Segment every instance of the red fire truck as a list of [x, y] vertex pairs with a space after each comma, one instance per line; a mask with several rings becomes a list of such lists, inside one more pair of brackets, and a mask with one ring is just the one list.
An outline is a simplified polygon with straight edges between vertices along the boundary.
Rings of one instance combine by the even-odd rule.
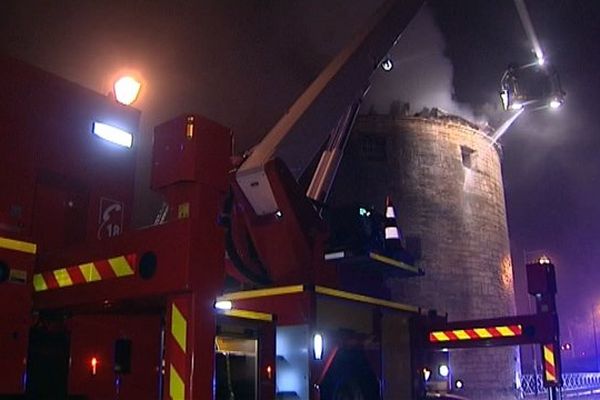
[[[0, 144], [0, 299], [4, 305], [0, 325], [0, 394], [31, 398], [132, 399], [409, 399], [424, 396], [426, 355], [428, 333], [445, 328], [444, 320], [414, 306], [392, 302], [383, 284], [386, 276], [409, 277], [421, 274], [394, 235], [385, 237], [386, 228], [394, 229], [395, 219], [366, 208], [328, 210], [323, 207], [353, 121], [373, 70], [378, 67], [420, 6], [421, 1], [391, 1], [386, 3], [353, 41], [324, 70], [250, 154], [232, 165], [231, 130], [201, 115], [181, 115], [154, 128], [151, 187], [163, 196], [164, 205], [152, 226], [134, 229], [131, 224], [136, 138], [140, 112], [11, 58], [1, 58]], [[327, 143], [306, 194], [297, 181], [322, 145]]]
[[[200, 115], [182, 115], [155, 128], [151, 187], [163, 196], [165, 204], [155, 225], [138, 230], [131, 227], [136, 132], [140, 112], [14, 60], [2, 59], [2, 179], [0, 256], [3, 280], [0, 296], [9, 307], [2, 324], [2, 393], [42, 397], [215, 399], [287, 398], [378, 398], [383, 380], [385, 398], [412, 397], [408, 320], [419, 309], [390, 301], [383, 293], [383, 274], [417, 275], [418, 271], [401, 251], [387, 251], [381, 238], [384, 220], [356, 210], [355, 223], [370, 225], [355, 237], [329, 235], [324, 211], [318, 205], [329, 183], [321, 183], [312, 199], [308, 199], [295, 180], [328, 136], [340, 138], [346, 136], [370, 77], [420, 6], [420, 1], [388, 2], [354, 41], [322, 73], [245, 161], [232, 174], [230, 130]], [[328, 148], [319, 177], [330, 181], [339, 145]], [[346, 247], [362, 235], [372, 241], [372, 246]], [[126, 138], [118, 144], [106, 141], [117, 132]], [[294, 150], [299, 140], [305, 141], [301, 152]]]

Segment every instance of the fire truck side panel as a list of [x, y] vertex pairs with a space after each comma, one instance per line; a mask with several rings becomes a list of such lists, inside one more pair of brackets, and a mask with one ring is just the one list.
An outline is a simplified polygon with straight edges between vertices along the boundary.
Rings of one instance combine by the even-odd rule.
[[[93, 238], [83, 243], [69, 246], [66, 250], [57, 245], [55, 251], [46, 251], [40, 259], [35, 282], [35, 307], [42, 309], [64, 309], [79, 315], [110, 311], [140, 300], [149, 299], [151, 303], [166, 302], [165, 369], [164, 394], [176, 398], [209, 398], [212, 392], [215, 326], [213, 303], [220, 291], [224, 274], [224, 248], [222, 231], [216, 222], [225, 193], [231, 148], [231, 136], [228, 130], [213, 122], [199, 118], [193, 136], [184, 136], [185, 145], [194, 148], [197, 156], [193, 179], [175, 179], [158, 188], [172, 211], [161, 224], [98, 241]], [[94, 348], [95, 342], [88, 329], [76, 326], [72, 332], [76, 336], [70, 351], [86, 352]], [[178, 123], [168, 123], [156, 129], [158, 133], [176, 138], [187, 133]], [[177, 156], [167, 156], [160, 158], [162, 168], [177, 167]], [[171, 146], [159, 141], [154, 153], [170, 152]], [[101, 314], [89, 314], [92, 322], [94, 317], [103, 318]], [[102, 390], [106, 391], [108, 382], [101, 381]], [[110, 331], [106, 334], [114, 341], [115, 334]], [[132, 338], [133, 347], [137, 347], [137, 339]], [[139, 330], [134, 326], [132, 336]], [[76, 388], [69, 386], [73, 395]]]
[[[130, 234], [125, 234], [118, 240], [102, 242], [102, 246], [93, 249], [82, 245], [72, 249], [69, 253], [57, 253], [53, 258], [47, 257], [39, 275], [41, 280], [58, 269], [73, 268], [90, 263], [97, 264], [113, 257], [135, 254], [135, 262], [131, 263], [131, 274], [120, 277], [109, 275], [105, 278], [86, 281], [68, 286], [36, 290], [34, 300], [35, 308], [52, 308], [63, 307], [140, 297], [144, 297], [184, 290], [189, 287], [190, 263], [190, 242], [192, 226], [189, 220], [181, 220], [154, 227]], [[154, 254], [156, 262], [154, 275], [143, 277], [141, 273], [146, 254]], [[195, 265], [194, 268], [204, 268], [208, 270], [208, 266]]]
[[120, 204], [119, 213], [110, 216], [118, 220], [119, 226], [111, 234], [127, 230], [130, 220], [136, 157], [133, 148], [124, 148], [108, 142], [92, 134], [93, 122], [109, 123], [136, 135], [140, 113], [132, 108], [119, 105], [107, 97], [11, 58], [1, 57], [0, 62], [0, 84], [3, 89], [0, 95], [0, 165], [5, 172], [0, 179], [4, 194], [0, 202], [0, 229], [7, 230], [14, 236], [34, 234], [41, 250], [79, 242], [96, 237], [102, 221], [102, 206], [109, 207], [104, 199]]
[[31, 291], [30, 286], [32, 269], [34, 261], [34, 254], [0, 248], [0, 261], [10, 269], [8, 280], [0, 283], [0, 302], [3, 306], [0, 312], [0, 361], [0, 371], [4, 372], [0, 380], [0, 393], [19, 393], [23, 391], [29, 327], [31, 323]]
[[[317, 315], [315, 331], [322, 332], [325, 344], [324, 363], [314, 362], [313, 374], [320, 377], [319, 382], [322, 386], [329, 380], [341, 382], [347, 379], [356, 381], [365, 394], [370, 392], [373, 386], [378, 385], [384, 400], [411, 399], [410, 337], [409, 324], [410, 313], [377, 306], [371, 304], [342, 300], [334, 297], [318, 296], [317, 301]], [[336, 356], [348, 364], [347, 368], [348, 372], [340, 368], [335, 368]], [[327, 389], [322, 387], [323, 397], [328, 393]], [[348, 365], [351, 361], [356, 365]], [[371, 370], [367, 374], [364, 370]]]
[[[232, 301], [233, 309], [268, 313], [276, 316], [277, 390], [280, 396], [290, 396], [294, 393], [302, 399], [316, 398], [327, 400], [348, 391], [353, 392], [358, 391], [368, 398], [381, 394], [383, 399], [410, 399], [412, 395], [411, 336], [409, 321], [417, 312], [417, 308], [362, 295], [321, 287], [297, 285], [226, 294], [222, 298]], [[317, 347], [322, 342], [322, 355]]]
[[[348, 385], [357, 385], [368, 399], [369, 386], [378, 386], [377, 378], [380, 374], [379, 361], [381, 350], [378, 344], [376, 315], [377, 309], [369, 304], [354, 302], [327, 296], [317, 296], [316, 303], [316, 320], [312, 328], [311, 339], [317, 334], [321, 334], [323, 339], [323, 353], [322, 360], [315, 359], [311, 365], [312, 381], [320, 387], [319, 393], [322, 399], [335, 398], [337, 391]], [[357, 373], [359, 370], [364, 372], [365, 380], [361, 379]], [[314, 352], [315, 343], [311, 343]]]
[[236, 398], [252, 399], [257, 398], [251, 395], [252, 388], [258, 399], [271, 400], [276, 390], [275, 385], [277, 373], [275, 354], [275, 324], [272, 320], [268, 320], [240, 317], [217, 316], [217, 334], [215, 341], [216, 358], [215, 363], [215, 372], [216, 400], [229, 399], [232, 389]]
[[206, 184], [220, 190], [226, 190], [228, 182], [228, 173], [231, 166], [229, 157], [232, 150], [232, 138], [230, 130], [216, 122], [197, 114], [184, 114], [158, 125], [155, 129], [153, 149], [152, 178], [151, 187], [157, 191], [179, 183], [188, 182], [194, 182]]
[[277, 317], [277, 325], [298, 325], [308, 323], [311, 313], [311, 298], [310, 293], [304, 292], [290, 294], [244, 299], [232, 301], [234, 308], [273, 314]]
[[331, 330], [342, 329], [351, 330], [357, 333], [364, 334], [372, 334], [374, 331], [374, 308], [372, 305], [355, 302], [351, 302], [326, 296], [317, 296], [317, 311], [316, 328], [323, 330]]
[[33, 194], [33, 190], [35, 179], [35, 167], [34, 136], [31, 131], [31, 118], [35, 113], [28, 108], [29, 104], [35, 97], [35, 88], [36, 80], [28, 79], [28, 74], [38, 77], [40, 72], [29, 67], [25, 71], [22, 64], [3, 56], [0, 60], [0, 84], [2, 88], [0, 92], [0, 157], [0, 183], [3, 194], [0, 198], [0, 229], [9, 232], [13, 235], [22, 237], [31, 233]]
[[411, 359], [411, 347], [409, 323], [409, 319], [406, 314], [390, 311], [382, 313], [381, 325], [382, 363], [382, 390], [382, 400], [410, 399], [412, 395], [412, 381], [413, 373], [410, 361]]
[[[158, 382], [160, 367], [160, 315], [81, 315], [73, 317], [69, 322], [71, 344], [70, 353], [71, 360], [69, 374], [69, 394], [84, 395], [87, 400], [97, 400], [110, 398], [137, 399], [149, 399], [158, 397], [159, 386]], [[131, 340], [130, 358], [130, 372], [117, 375], [115, 371], [115, 342], [119, 339]], [[92, 358], [96, 358], [95, 374], [92, 362]]]
[[[310, 391], [309, 389], [310, 379], [310, 339], [309, 326], [305, 324], [301, 325], [278, 326], [276, 338], [277, 372], [277, 381], [276, 390], [280, 397], [285, 398], [294, 398], [302, 400], [308, 400]], [[298, 397], [291, 397], [294, 392]]]

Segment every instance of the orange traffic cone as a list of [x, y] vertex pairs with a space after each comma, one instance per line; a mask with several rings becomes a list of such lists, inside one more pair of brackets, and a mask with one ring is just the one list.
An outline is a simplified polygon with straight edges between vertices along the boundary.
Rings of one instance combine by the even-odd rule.
[[402, 249], [402, 235], [397, 223], [395, 209], [391, 200], [391, 196], [387, 196], [386, 199], [385, 224], [385, 245], [386, 249], [391, 250], [397, 250]]

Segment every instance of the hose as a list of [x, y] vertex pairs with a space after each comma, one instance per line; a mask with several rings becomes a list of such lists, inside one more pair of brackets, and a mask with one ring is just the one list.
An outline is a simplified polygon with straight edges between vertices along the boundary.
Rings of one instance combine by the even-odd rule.
[[266, 269], [260, 260], [256, 260], [261, 273], [258, 273], [247, 267], [239, 253], [235, 244], [232, 233], [231, 212], [233, 208], [233, 191], [231, 187], [223, 204], [223, 209], [220, 220], [221, 225], [225, 228], [225, 248], [235, 269], [247, 279], [256, 285], [263, 286], [271, 283], [271, 281], [267, 274]]

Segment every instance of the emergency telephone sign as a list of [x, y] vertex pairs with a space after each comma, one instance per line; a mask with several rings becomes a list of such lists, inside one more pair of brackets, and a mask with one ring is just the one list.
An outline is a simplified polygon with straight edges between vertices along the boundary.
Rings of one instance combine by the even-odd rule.
[[124, 211], [124, 203], [116, 200], [102, 197], [100, 200], [99, 215], [97, 238], [100, 240], [115, 237], [120, 235], [123, 229]]

